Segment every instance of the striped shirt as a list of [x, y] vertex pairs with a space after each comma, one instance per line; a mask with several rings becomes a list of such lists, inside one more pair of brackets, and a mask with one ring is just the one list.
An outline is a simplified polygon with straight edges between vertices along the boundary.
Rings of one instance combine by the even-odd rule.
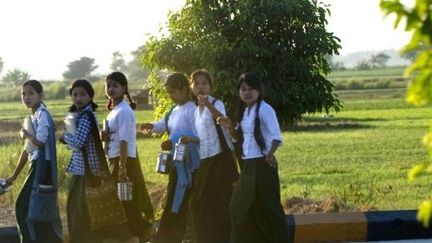
[[84, 175], [85, 169], [84, 158], [83, 154], [85, 149], [87, 153], [87, 157], [92, 174], [100, 175], [100, 165], [98, 156], [96, 151], [95, 144], [94, 140], [91, 133], [91, 129], [92, 129], [88, 111], [89, 111], [93, 114], [91, 105], [87, 105], [83, 110], [77, 113], [76, 117], [76, 132], [74, 135], [66, 133], [64, 137], [65, 142], [70, 146], [79, 150], [73, 150], [72, 156], [70, 160], [66, 172], [76, 175]]

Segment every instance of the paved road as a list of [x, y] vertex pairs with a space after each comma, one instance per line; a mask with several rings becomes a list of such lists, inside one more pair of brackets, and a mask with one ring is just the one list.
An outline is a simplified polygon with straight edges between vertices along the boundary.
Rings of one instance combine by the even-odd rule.
[[[418, 240], [413, 239], [411, 240], [405, 240], [389, 241], [371, 241], [369, 242], [380, 243], [432, 243], [432, 239], [425, 239], [427, 240], [421, 239], [423, 240], [418, 239]], [[349, 243], [360, 243], [358, 242], [346, 242]]]

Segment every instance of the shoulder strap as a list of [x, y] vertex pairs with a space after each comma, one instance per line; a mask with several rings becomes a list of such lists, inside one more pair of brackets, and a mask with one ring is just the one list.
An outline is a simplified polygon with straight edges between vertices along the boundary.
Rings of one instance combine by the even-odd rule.
[[264, 155], [264, 152], [263, 152], [266, 146], [261, 131], [261, 123], [259, 117], [259, 110], [262, 100], [259, 100], [257, 103], [255, 118], [254, 136], [257, 143], [260, 148], [263, 155]]
[[[98, 130], [97, 123], [93, 113], [89, 111], [85, 111], [85, 112], [88, 116], [91, 123], [91, 134], [93, 138], [96, 150], [99, 160], [102, 174], [107, 173], [109, 173], [109, 170], [107, 162], [105, 155], [99, 135]], [[90, 169], [87, 152], [84, 147], [83, 156], [84, 154], [85, 169], [90, 173]]]
[[170, 131], [168, 125], [169, 118], [173, 110], [176, 106], [177, 105], [173, 105], [167, 113], [164, 118], [165, 119], [165, 123], [168, 135], [170, 134]]
[[[228, 151], [230, 150], [228, 145], [227, 143], [221, 127], [219, 126], [213, 116], [213, 121], [215, 125], [217, 132], [219, 140], [220, 143], [222, 148], [224, 151]], [[212, 101], [212, 105], [214, 106], [217, 100], [216, 98]]]
[[35, 179], [33, 185], [36, 189], [40, 183], [41, 178], [45, 178], [47, 171], [51, 173], [50, 177], [51, 179], [51, 185], [53, 186], [53, 190], [57, 190], [58, 186], [57, 169], [57, 165], [55, 137], [55, 131], [53, 119], [49, 113], [46, 109], [42, 109], [41, 113], [42, 112], [46, 112], [47, 118], [49, 124], [48, 133], [47, 144], [49, 144], [50, 150], [50, 170], [47, 169], [46, 157], [45, 150], [45, 146], [38, 149], [38, 159], [37, 159]]

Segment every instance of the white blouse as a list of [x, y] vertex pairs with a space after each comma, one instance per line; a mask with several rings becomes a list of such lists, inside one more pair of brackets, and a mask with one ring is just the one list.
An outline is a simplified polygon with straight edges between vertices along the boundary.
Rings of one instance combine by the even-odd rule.
[[[203, 110], [198, 107], [195, 112], [195, 125], [200, 141], [200, 158], [203, 159], [211, 157], [216, 155], [222, 152], [222, 148], [219, 139], [215, 124], [212, 115], [210, 111], [207, 107], [203, 107]], [[226, 116], [226, 112], [224, 104], [220, 100], [216, 100], [214, 104], [215, 108], [224, 116]], [[221, 127], [227, 144], [232, 151], [233, 149], [233, 145], [231, 140], [225, 127]], [[208, 95], [209, 102], [213, 104], [214, 98]]]
[[[50, 147], [48, 142], [47, 144], [47, 140], [49, 135], [49, 124], [47, 114], [46, 112], [42, 112], [42, 110], [47, 108], [42, 104], [41, 104], [34, 114], [31, 115], [31, 121], [34, 128], [35, 128], [36, 138], [38, 141], [45, 144], [45, 158], [46, 160], [50, 160]], [[28, 154], [28, 160], [30, 161], [37, 160], [38, 158], [38, 150], [34, 150]]]
[[108, 124], [109, 134], [108, 151], [107, 158], [114, 158], [120, 156], [120, 142], [124, 140], [127, 144], [127, 156], [132, 158], [136, 158], [136, 118], [134, 112], [126, 100], [123, 100], [116, 106], [111, 110], [106, 119]]
[[182, 134], [185, 132], [192, 132], [196, 137], [197, 135], [195, 124], [195, 118], [194, 114], [196, 109], [196, 105], [191, 101], [190, 101], [182, 105], [176, 105], [171, 112], [169, 116], [168, 123], [168, 129], [166, 126], [165, 117], [161, 118], [158, 122], [151, 123], [153, 124], [153, 131], [157, 133], [161, 133], [165, 132], [169, 130], [170, 138], [172, 134]]
[[256, 114], [256, 109], [257, 103], [245, 109], [242, 121], [241, 122], [243, 133], [244, 140], [242, 148], [243, 150], [243, 159], [250, 159], [262, 157], [266, 155], [270, 150], [272, 141], [275, 140], [282, 142], [280, 127], [274, 110], [269, 104], [262, 100], [259, 109], [260, 129], [262, 135], [264, 139], [265, 147], [264, 151], [261, 150], [256, 141], [254, 135], [255, 120]]

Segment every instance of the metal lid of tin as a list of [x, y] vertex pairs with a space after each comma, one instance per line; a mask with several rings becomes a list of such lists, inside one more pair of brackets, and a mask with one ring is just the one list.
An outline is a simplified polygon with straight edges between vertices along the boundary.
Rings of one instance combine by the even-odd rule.
[[0, 195], [1, 195], [9, 191], [8, 186], [6, 186], [6, 182], [5, 179], [0, 179]]

